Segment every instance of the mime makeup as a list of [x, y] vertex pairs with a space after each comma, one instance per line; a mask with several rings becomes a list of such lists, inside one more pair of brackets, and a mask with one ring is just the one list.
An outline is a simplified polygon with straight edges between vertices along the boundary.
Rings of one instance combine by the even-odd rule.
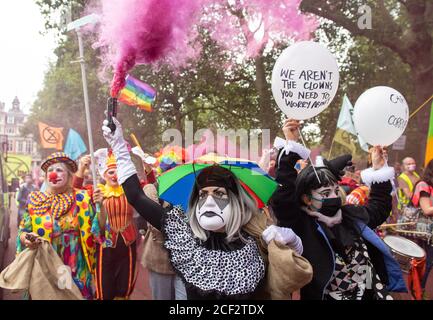
[[227, 222], [230, 217], [231, 211], [228, 196], [224, 188], [207, 187], [201, 190], [196, 210], [196, 216], [199, 223], [202, 228], [209, 231], [214, 231], [221, 230], [225, 226]]

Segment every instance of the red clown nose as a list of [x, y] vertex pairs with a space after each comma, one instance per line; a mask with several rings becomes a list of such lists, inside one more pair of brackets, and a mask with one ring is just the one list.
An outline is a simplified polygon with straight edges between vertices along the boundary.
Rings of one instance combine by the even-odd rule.
[[56, 172], [51, 172], [48, 177], [50, 182], [56, 182], [58, 178], [58, 176]]

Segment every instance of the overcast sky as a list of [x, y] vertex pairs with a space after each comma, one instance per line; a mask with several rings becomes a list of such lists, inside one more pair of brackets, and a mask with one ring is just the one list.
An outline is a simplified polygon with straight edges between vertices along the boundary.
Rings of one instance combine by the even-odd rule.
[[5, 102], [8, 110], [11, 106], [12, 100], [16, 95], [20, 100], [27, 113], [38, 92], [42, 88], [44, 73], [47, 70], [49, 61], [54, 61], [55, 57], [53, 53], [55, 46], [55, 38], [52, 34], [42, 35], [39, 33], [44, 30], [44, 21], [34, 0], [0, 0], [0, 7], [0, 101]]

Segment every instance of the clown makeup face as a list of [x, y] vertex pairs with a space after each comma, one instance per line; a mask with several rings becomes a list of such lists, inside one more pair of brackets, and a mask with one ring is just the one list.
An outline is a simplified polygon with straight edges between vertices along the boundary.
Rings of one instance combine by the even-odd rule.
[[340, 190], [338, 184], [331, 184], [333, 185], [323, 187], [316, 189], [311, 192], [310, 201], [310, 205], [309, 203], [310, 208], [325, 215], [330, 217], [334, 216], [341, 207], [342, 203], [341, 204], [341, 199], [339, 195]]
[[227, 223], [231, 215], [231, 209], [227, 192], [225, 188], [221, 187], [207, 187], [200, 190], [199, 195], [199, 200], [196, 209], [196, 217], [199, 224], [202, 228], [208, 231], [220, 232], [224, 232]]
[[115, 168], [111, 168], [113, 169], [108, 169], [104, 174], [104, 178], [106, 181], [107, 186], [116, 187], [119, 185], [118, 180], [117, 173], [117, 169]]
[[65, 165], [61, 163], [55, 163], [49, 167], [47, 171], [46, 176], [47, 187], [53, 191], [54, 192], [61, 192], [67, 187], [69, 180], [69, 174], [67, 169]]

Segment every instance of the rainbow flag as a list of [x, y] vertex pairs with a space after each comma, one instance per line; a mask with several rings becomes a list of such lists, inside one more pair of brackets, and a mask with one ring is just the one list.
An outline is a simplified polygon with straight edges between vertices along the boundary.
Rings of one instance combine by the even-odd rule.
[[124, 88], [120, 92], [118, 98], [119, 101], [130, 106], [135, 106], [143, 110], [150, 112], [152, 111], [152, 105], [156, 98], [156, 90], [150, 86], [136, 79], [129, 74], [126, 78], [126, 84]]
[[433, 102], [432, 104], [430, 116], [429, 129], [428, 133], [426, 150], [425, 157], [425, 166], [427, 166], [428, 162], [433, 159]]

